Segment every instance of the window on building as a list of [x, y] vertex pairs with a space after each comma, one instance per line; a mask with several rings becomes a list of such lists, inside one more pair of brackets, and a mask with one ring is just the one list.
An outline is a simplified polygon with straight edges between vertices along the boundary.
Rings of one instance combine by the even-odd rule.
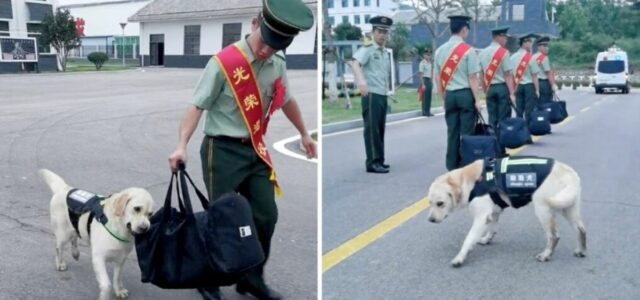
[[329, 8], [334, 8], [334, 0], [327, 0], [328, 9]]
[[223, 31], [222, 48], [223, 48], [231, 44], [240, 40], [242, 39], [241, 34], [242, 24], [240, 23], [226, 23], [228, 24], [223, 24]]
[[329, 16], [329, 22], [331, 26], [336, 25], [335, 23], [335, 19], [332, 15], [330, 18]]
[[342, 7], [344, 8], [348, 7], [348, 4], [349, 0], [343, 0], [341, 1], [342, 3]]
[[364, 6], [371, 6], [371, 0], [364, 0]]
[[201, 25], [185, 25], [184, 30], [184, 55], [200, 55], [200, 33]]
[[0, 0], [0, 18], [12, 19], [13, 18], [12, 11], [13, 11], [12, 6], [12, 1], [10, 0]]
[[354, 24], [360, 24], [360, 15], [354, 15]]
[[347, 16], [342, 16], [342, 23], [349, 23], [349, 17]]
[[0, 21], [0, 32], [3, 31], [7, 31], [8, 33], [9, 29], [9, 22], [7, 21]]
[[370, 17], [370, 16], [368, 13], [366, 16], [365, 14], [364, 21], [365, 23], [369, 23]]
[[525, 9], [524, 5], [513, 5], [512, 8], [512, 20], [515, 21], [523, 21], [525, 18]]
[[27, 36], [30, 37], [35, 37], [36, 39], [37, 46], [38, 50], [38, 53], [50, 53], [50, 45], [46, 44], [42, 44], [41, 39], [41, 35], [42, 25], [39, 23], [27, 23], [27, 29], [28, 33]]
[[360, 0], [353, 0], [353, 7], [359, 7], [360, 5]]

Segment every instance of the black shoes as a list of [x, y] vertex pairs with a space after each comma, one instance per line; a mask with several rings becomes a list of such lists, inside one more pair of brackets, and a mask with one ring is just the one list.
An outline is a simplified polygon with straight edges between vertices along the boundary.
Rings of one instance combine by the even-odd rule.
[[243, 295], [247, 293], [260, 300], [279, 300], [283, 298], [283, 296], [268, 287], [264, 284], [260, 287], [255, 286], [246, 281], [242, 281], [236, 284], [236, 290], [238, 293]]
[[367, 167], [366, 171], [369, 173], [378, 173], [380, 174], [389, 173], [389, 169], [382, 166], [383, 165], [376, 164], [371, 165], [373, 166]]
[[389, 169], [391, 167], [389, 166], [391, 165], [382, 163], [381, 166], [386, 169]]
[[219, 288], [218, 287], [214, 287], [212, 288], [199, 288], [197, 289], [199, 293], [203, 296], [203, 300], [221, 300], [225, 299], [223, 298]]

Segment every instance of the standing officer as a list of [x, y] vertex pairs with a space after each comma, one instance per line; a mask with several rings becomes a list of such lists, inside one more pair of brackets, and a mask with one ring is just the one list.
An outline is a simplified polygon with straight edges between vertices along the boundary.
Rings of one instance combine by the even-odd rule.
[[436, 50], [434, 62], [434, 73], [438, 94], [444, 99], [445, 115], [448, 137], [446, 159], [446, 166], [448, 170], [459, 168], [461, 159], [459, 149], [461, 135], [472, 134], [480, 107], [478, 93], [479, 83], [477, 74], [482, 70], [472, 47], [464, 42], [469, 33], [471, 16], [449, 16], [450, 21], [451, 39]]
[[537, 100], [539, 96], [539, 85], [537, 75], [539, 71], [538, 65], [532, 57], [531, 49], [535, 35], [531, 34], [525, 34], [519, 38], [520, 48], [516, 53], [511, 56], [511, 61], [515, 69], [515, 74], [514, 79], [516, 87], [516, 105], [517, 109], [516, 113], [518, 117], [523, 117], [523, 113], [525, 119], [528, 119], [530, 112], [534, 109], [537, 104]]
[[385, 164], [384, 147], [384, 136], [386, 123], [387, 105], [387, 91], [390, 85], [391, 71], [390, 58], [385, 49], [385, 45], [388, 39], [390, 28], [393, 22], [390, 18], [383, 16], [377, 16], [370, 19], [373, 28], [372, 32], [373, 42], [357, 50], [350, 64], [362, 95], [361, 107], [364, 126], [364, 137], [366, 152], [366, 171], [372, 173], [389, 173], [389, 165]]
[[[316, 146], [306, 130], [298, 105], [291, 95], [286, 74], [286, 64], [284, 58], [275, 53], [288, 47], [299, 32], [310, 29], [314, 23], [312, 11], [300, 0], [264, 0], [261, 15], [252, 20], [251, 33], [243, 39], [223, 49], [210, 60], [202, 74], [191, 101], [180, 126], [178, 147], [169, 157], [171, 169], [175, 172], [179, 162], [187, 162], [186, 150], [188, 142], [197, 126], [203, 111], [207, 110], [204, 127], [205, 136], [200, 149], [204, 181], [211, 201], [228, 192], [237, 191], [249, 200], [261, 245], [268, 260], [272, 237], [278, 216], [274, 193], [279, 191], [274, 170], [263, 139], [269, 117], [276, 109], [281, 108], [285, 115], [300, 133], [303, 146], [308, 157], [316, 157]], [[263, 264], [250, 271], [246, 278], [236, 284], [236, 291], [242, 294], [248, 293], [259, 299], [282, 299], [281, 295], [266, 286], [263, 276], [265, 260]], [[206, 299], [221, 299], [219, 288], [214, 287], [199, 290]]]
[[429, 117], [433, 116], [430, 111], [431, 107], [432, 93], [432, 86], [433, 88], [432, 80], [433, 76], [431, 60], [431, 51], [427, 49], [423, 52], [423, 59], [419, 65], [419, 75], [421, 79], [421, 85], [420, 89], [424, 91], [423, 95], [422, 104], [422, 115]]
[[480, 62], [483, 72], [481, 76], [485, 90], [489, 122], [496, 129], [498, 124], [501, 120], [511, 117], [511, 111], [510, 102], [515, 105], [515, 91], [512, 73], [513, 67], [509, 58], [510, 54], [506, 47], [508, 26], [505, 26], [492, 29], [493, 42], [479, 53]]
[[548, 46], [550, 39], [549, 37], [542, 37], [536, 41], [538, 52], [534, 54], [532, 60], [534, 60], [538, 66], [540, 70], [538, 74], [539, 88], [540, 95], [539, 100], [540, 103], [550, 102], [553, 98], [553, 94], [556, 90], [555, 77], [553, 73], [548, 55], [549, 50]]

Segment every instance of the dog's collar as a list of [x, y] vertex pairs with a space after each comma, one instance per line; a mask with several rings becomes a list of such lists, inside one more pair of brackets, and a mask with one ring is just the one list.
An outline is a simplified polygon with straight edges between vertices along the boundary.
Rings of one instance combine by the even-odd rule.
[[109, 227], [109, 223], [105, 223], [107, 224], [103, 224], [104, 227], [109, 234], [113, 237], [119, 241], [126, 243], [130, 243], [131, 241], [128, 240], [118, 236], [119, 235], [115, 234], [115, 231]]

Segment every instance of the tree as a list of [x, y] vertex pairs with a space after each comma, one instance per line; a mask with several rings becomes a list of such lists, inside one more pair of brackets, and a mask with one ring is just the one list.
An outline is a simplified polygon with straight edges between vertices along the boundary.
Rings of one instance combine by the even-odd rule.
[[417, 14], [420, 24], [425, 24], [432, 38], [432, 42], [433, 52], [438, 46], [437, 39], [443, 35], [447, 28], [446, 26], [440, 30], [439, 25], [440, 18], [445, 10], [450, 7], [454, 6], [454, 1], [450, 0], [411, 0], [411, 4]]
[[51, 45], [56, 50], [57, 54], [58, 69], [62, 71], [66, 71], [67, 58], [69, 51], [80, 46], [81, 44], [80, 37], [77, 35], [74, 18], [67, 10], [58, 9], [54, 14], [49, 14], [45, 16], [42, 22], [42, 28], [41, 37], [42, 43]]
[[360, 28], [356, 26], [354, 26], [349, 23], [344, 22], [335, 27], [334, 31], [335, 35], [335, 40], [360, 40], [362, 37], [362, 32]]
[[477, 38], [477, 32], [478, 22], [481, 17], [482, 19], [482, 7], [479, 0], [460, 0], [453, 3], [460, 6], [466, 15], [473, 17], [474, 26], [472, 26], [473, 36], [472, 43], [475, 47]]
[[87, 59], [95, 65], [97, 71], [98, 70], [99, 71], [103, 65], [109, 58], [107, 54], [103, 52], [93, 52], [88, 55]]

